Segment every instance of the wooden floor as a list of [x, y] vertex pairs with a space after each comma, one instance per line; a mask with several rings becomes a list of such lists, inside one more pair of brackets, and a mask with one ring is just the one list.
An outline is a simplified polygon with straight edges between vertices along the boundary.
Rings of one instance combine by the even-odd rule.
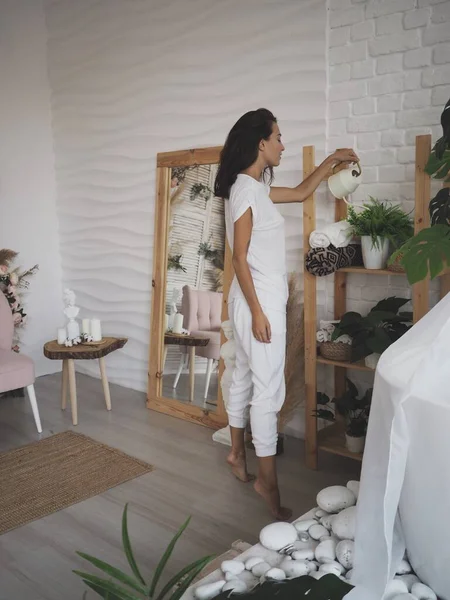
[[[228, 448], [212, 443], [210, 430], [149, 411], [145, 407], [145, 394], [111, 385], [113, 411], [109, 413], [105, 410], [100, 381], [77, 374], [79, 424], [76, 430], [153, 464], [155, 471], [93, 498], [0, 536], [0, 600], [81, 600], [84, 588], [82, 582], [70, 571], [87, 567], [75, 554], [76, 550], [84, 551], [121, 567], [126, 564], [122, 555], [120, 523], [124, 503], [129, 502], [129, 524], [136, 557], [146, 575], [152, 572], [170, 538], [189, 514], [193, 517], [191, 524], [178, 546], [167, 572], [168, 577], [189, 562], [206, 554], [223, 552], [238, 538], [255, 544], [260, 528], [271, 521], [263, 505], [250, 486], [239, 483], [230, 476], [224, 463]], [[294, 508], [294, 516], [299, 516], [315, 505], [315, 495], [323, 487], [358, 477], [358, 464], [345, 458], [323, 456], [320, 473], [308, 471], [303, 465], [303, 450], [301, 441], [288, 439], [284, 455], [279, 460], [280, 485], [285, 504]], [[38, 439], [28, 400], [21, 398], [0, 399], [0, 452], [7, 451]], [[72, 428], [69, 411], [62, 412], [59, 407], [60, 376], [50, 375], [39, 379], [35, 384], [45, 436]], [[254, 465], [255, 459], [253, 454], [249, 462]], [[98, 598], [91, 592], [87, 598]]]

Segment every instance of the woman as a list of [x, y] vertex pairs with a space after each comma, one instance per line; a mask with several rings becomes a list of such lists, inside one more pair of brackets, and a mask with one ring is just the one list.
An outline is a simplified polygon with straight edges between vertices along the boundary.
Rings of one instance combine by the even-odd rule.
[[277, 417], [285, 398], [284, 372], [286, 332], [286, 307], [288, 292], [285, 258], [285, 243], [284, 220], [273, 205], [280, 203], [303, 202], [314, 192], [334, 164], [342, 162], [356, 162], [358, 158], [351, 148], [338, 150], [327, 159], [296, 188], [269, 187], [273, 177], [273, 167], [279, 165], [284, 148], [276, 118], [265, 108], [247, 113], [239, 119], [230, 132], [223, 148], [215, 184], [215, 196], [227, 199], [225, 210], [227, 238], [233, 253], [233, 264], [236, 276], [229, 291], [228, 306], [236, 342], [236, 364], [230, 389], [227, 410], [231, 432], [232, 448], [227, 460], [234, 474], [243, 482], [251, 479], [247, 471], [244, 440], [247, 411], [249, 407], [253, 441], [258, 459], [258, 473], [254, 488], [266, 501], [274, 517], [281, 520], [289, 519], [292, 511], [281, 507], [276, 471]]

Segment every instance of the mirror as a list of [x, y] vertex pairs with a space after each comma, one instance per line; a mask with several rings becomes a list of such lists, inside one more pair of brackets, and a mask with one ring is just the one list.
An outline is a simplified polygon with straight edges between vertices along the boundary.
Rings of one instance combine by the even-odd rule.
[[219, 383], [222, 370], [220, 348], [223, 341], [220, 324], [227, 318], [226, 299], [231, 273], [231, 263], [225, 235], [224, 200], [214, 196], [213, 189], [221, 147], [159, 154], [157, 162], [157, 195], [155, 219], [154, 265], [148, 396], [148, 407], [166, 413], [217, 428], [226, 424], [226, 417]]

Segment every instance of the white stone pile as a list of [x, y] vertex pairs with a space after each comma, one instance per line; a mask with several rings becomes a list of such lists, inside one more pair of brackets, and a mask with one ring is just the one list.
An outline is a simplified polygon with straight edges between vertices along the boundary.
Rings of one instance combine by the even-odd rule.
[[[311, 518], [297, 521], [292, 524], [279, 522], [273, 523], [263, 528], [260, 533], [261, 556], [254, 556], [244, 561], [235, 559], [222, 562], [221, 569], [223, 577], [217, 582], [201, 585], [195, 589], [196, 600], [210, 600], [222, 592], [227, 591], [231, 594], [241, 594], [249, 591], [258, 584], [268, 580], [281, 581], [307, 575], [317, 579], [331, 573], [347, 581], [351, 579], [353, 564], [354, 545], [356, 518], [356, 506], [359, 489], [359, 481], [349, 481], [346, 486], [334, 486], [323, 489], [317, 496], [318, 508], [311, 512]], [[394, 580], [390, 582], [383, 600], [437, 600], [435, 593], [427, 586], [423, 584], [413, 572], [411, 566], [405, 556]], [[269, 561], [267, 550], [277, 557], [275, 565], [273, 560]]]

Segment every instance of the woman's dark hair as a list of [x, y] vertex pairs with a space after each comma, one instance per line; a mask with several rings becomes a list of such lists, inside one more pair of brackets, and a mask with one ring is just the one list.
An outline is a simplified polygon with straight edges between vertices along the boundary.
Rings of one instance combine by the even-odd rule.
[[[273, 125], [277, 121], [274, 115], [267, 109], [261, 108], [246, 113], [238, 120], [229, 133], [221, 153], [220, 162], [215, 180], [214, 191], [216, 197], [223, 198], [229, 198], [230, 188], [235, 182], [239, 173], [251, 166], [258, 159], [259, 145], [262, 139], [267, 140], [272, 133]], [[268, 184], [273, 181], [273, 167], [266, 167], [264, 174], [269, 173]]]

